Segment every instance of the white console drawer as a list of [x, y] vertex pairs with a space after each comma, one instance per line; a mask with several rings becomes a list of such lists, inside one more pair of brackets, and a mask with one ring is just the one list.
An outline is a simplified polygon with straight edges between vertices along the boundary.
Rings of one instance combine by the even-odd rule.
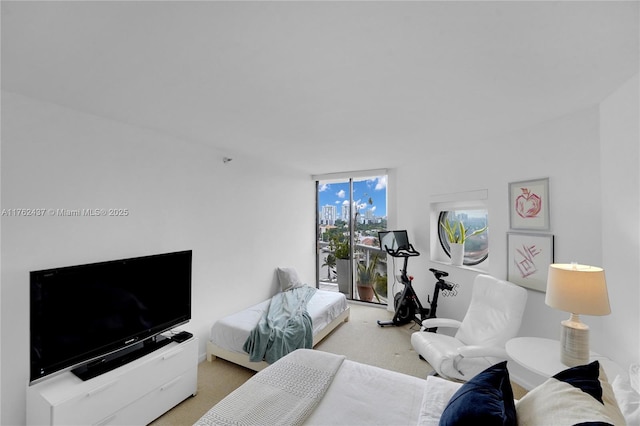
[[[28, 420], [30, 417], [29, 401], [34, 401], [31, 405], [38, 414], [30, 415], [35, 423], [71, 425], [90, 425], [101, 419], [107, 420], [115, 414], [158, 389], [163, 388], [191, 370], [197, 371], [197, 360], [198, 348], [197, 339], [194, 338], [181, 344], [172, 343], [144, 357], [95, 378], [82, 382], [71, 373], [65, 373], [66, 377], [54, 377], [51, 381], [35, 384], [28, 394]], [[49, 416], [42, 416], [42, 411], [47, 405], [51, 407]], [[158, 409], [164, 409], [158, 415], [167, 410], [167, 406], [157, 403]]]
[[190, 396], [195, 394], [197, 390], [197, 366], [185, 372], [181, 375], [163, 384], [153, 391], [145, 395], [133, 404], [129, 405], [118, 412], [94, 424], [93, 426], [108, 426], [119, 425], [123, 426], [140, 425], [146, 424], [159, 417], [166, 412], [166, 407], [173, 407], [181, 402]]
[[[160, 354], [151, 354], [143, 364], [132, 370], [119, 375], [108, 382], [98, 384], [60, 406], [55, 413], [56, 423], [69, 424], [90, 424], [92, 420], [106, 416], [126, 406], [133, 400], [137, 400], [147, 393], [175, 377], [175, 372], [184, 370], [185, 366], [197, 364], [197, 359], [192, 359], [195, 352], [190, 350], [189, 343], [175, 347], [170, 346], [163, 350], [159, 350]], [[84, 383], [90, 384], [92, 379]]]

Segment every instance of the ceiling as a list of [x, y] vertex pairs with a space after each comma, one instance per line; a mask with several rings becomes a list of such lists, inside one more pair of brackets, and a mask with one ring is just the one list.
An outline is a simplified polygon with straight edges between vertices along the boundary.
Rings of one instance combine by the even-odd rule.
[[1, 1], [2, 89], [176, 136], [189, 142], [211, 144], [232, 157], [252, 156], [288, 164], [307, 173], [314, 174], [397, 166], [416, 155], [424, 155], [426, 146], [465, 150], [482, 136], [512, 131], [597, 104], [638, 70], [639, 2], [524, 2], [395, 1], [245, 2], [241, 1], [17, 2]]

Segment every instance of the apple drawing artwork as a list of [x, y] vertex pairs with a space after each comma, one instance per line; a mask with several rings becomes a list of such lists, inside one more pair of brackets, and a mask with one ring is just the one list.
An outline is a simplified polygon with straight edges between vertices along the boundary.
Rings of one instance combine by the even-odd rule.
[[540, 212], [542, 207], [542, 201], [540, 197], [534, 193], [530, 192], [528, 188], [521, 188], [522, 194], [517, 197], [515, 201], [515, 209], [518, 215], [523, 218], [533, 218], [537, 216]]

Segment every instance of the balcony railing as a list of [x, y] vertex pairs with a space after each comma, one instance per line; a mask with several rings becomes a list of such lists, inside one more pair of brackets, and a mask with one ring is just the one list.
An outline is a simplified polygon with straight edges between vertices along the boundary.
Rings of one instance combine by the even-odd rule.
[[[387, 304], [387, 257], [386, 252], [377, 247], [363, 244], [356, 244], [354, 252], [355, 258], [351, 266], [355, 271], [353, 279], [355, 281], [353, 285], [349, 285], [349, 283], [339, 283], [338, 272], [338, 265], [334, 266], [326, 266], [326, 259], [329, 254], [333, 254], [329, 247], [329, 243], [324, 242], [320, 242], [319, 265], [320, 265], [319, 284], [319, 288], [331, 291], [341, 291], [346, 294], [349, 299], [366, 301], [378, 304]], [[365, 293], [365, 289], [358, 290], [359, 281], [358, 274], [358, 263], [363, 267], [369, 268], [369, 267], [375, 256], [377, 256], [377, 263], [374, 271], [376, 278], [373, 284], [380, 301], [375, 296], [370, 300]]]

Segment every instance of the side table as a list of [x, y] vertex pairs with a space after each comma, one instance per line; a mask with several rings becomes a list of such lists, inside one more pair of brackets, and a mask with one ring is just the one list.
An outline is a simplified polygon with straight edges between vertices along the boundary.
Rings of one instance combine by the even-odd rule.
[[[512, 360], [526, 369], [546, 378], [550, 377], [561, 371], [569, 368], [560, 361], [560, 341], [551, 339], [534, 337], [518, 337], [508, 341], [505, 346], [506, 352]], [[595, 352], [590, 351], [590, 362], [598, 360], [602, 366], [610, 383], [619, 374], [623, 373], [622, 369], [614, 362], [608, 358]]]

